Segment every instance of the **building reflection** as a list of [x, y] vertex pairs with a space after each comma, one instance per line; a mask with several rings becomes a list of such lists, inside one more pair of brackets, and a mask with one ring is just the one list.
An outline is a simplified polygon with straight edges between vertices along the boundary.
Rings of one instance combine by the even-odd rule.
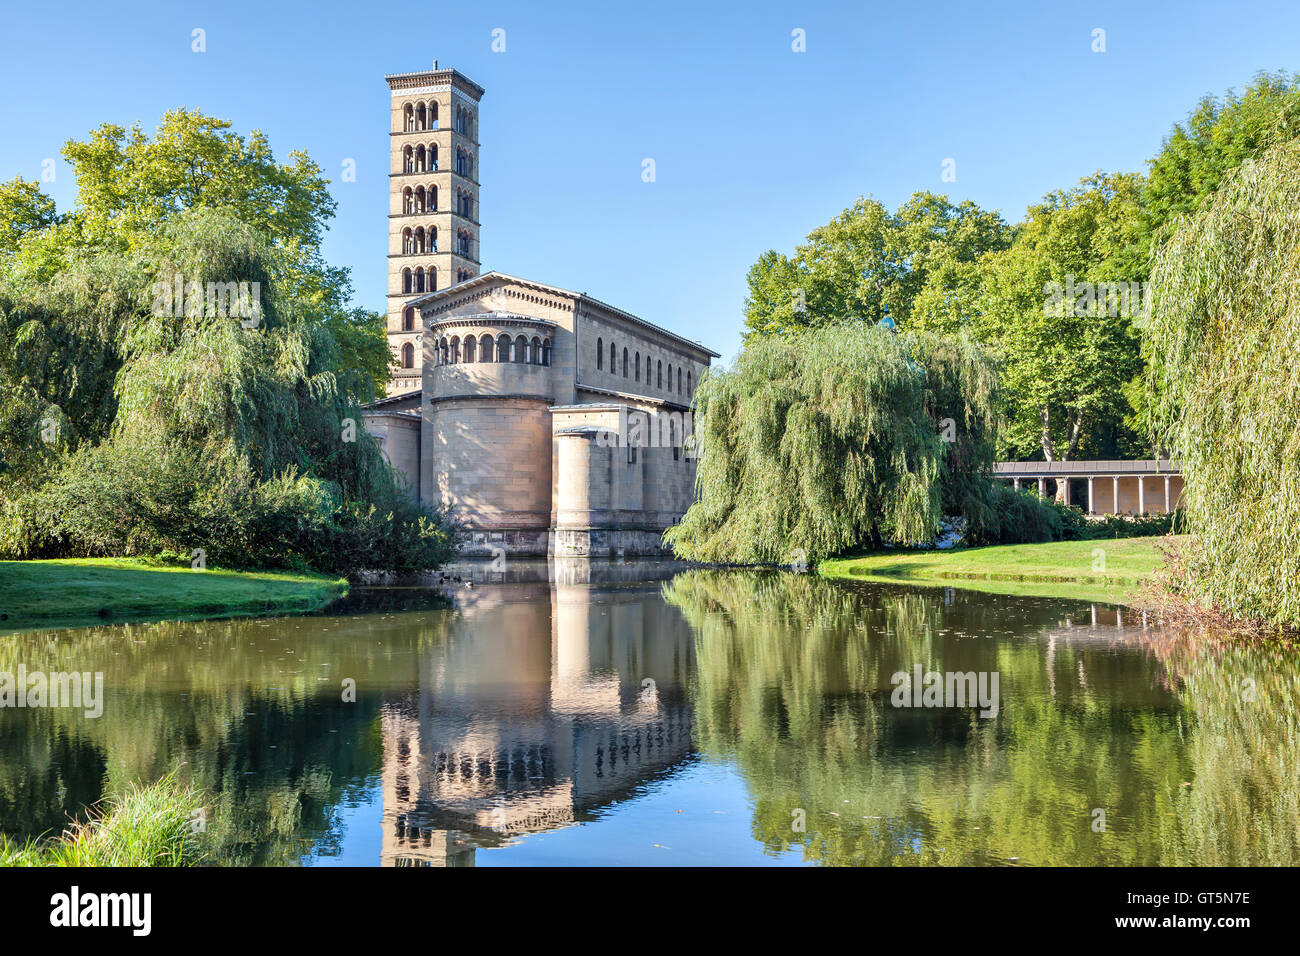
[[[619, 801], [686, 759], [692, 753], [692, 712], [685, 692], [695, 668], [693, 632], [678, 610], [660, 599], [658, 583], [646, 581], [646, 568], [568, 559], [506, 576], [482, 566], [464, 570], [451, 590], [458, 610], [447, 641], [420, 651], [417, 691], [385, 705], [382, 717], [384, 803], [382, 853], [383, 865], [473, 865], [475, 851], [528, 834], [576, 824], [604, 806]], [[676, 569], [665, 563], [663, 577]]]

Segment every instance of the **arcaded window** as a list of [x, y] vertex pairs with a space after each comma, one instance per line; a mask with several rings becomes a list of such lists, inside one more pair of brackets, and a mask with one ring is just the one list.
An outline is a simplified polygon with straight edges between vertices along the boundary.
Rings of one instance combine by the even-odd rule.
[[497, 361], [502, 363], [511, 361], [511, 340], [508, 334], [502, 333], [498, 339], [498, 346]]
[[405, 343], [402, 348], [402, 366], [405, 368], [414, 368], [414, 346], [410, 343]]
[[533, 337], [531, 344], [531, 349], [529, 357], [529, 361], [534, 364], [542, 364], [542, 347], [541, 340], [537, 337]]
[[528, 353], [528, 342], [524, 335], [519, 335], [515, 341], [515, 347], [514, 362], [521, 363], [527, 364], [530, 360]]
[[542, 365], [547, 366], [551, 366], [551, 358], [552, 348], [551, 341], [548, 339], [543, 341], [542, 361]]
[[413, 331], [415, 327], [415, 312], [414, 307], [407, 307], [404, 312], [403, 319], [403, 331]]
[[494, 341], [490, 335], [485, 334], [480, 337], [480, 362], [493, 362], [493, 351]]
[[405, 269], [402, 274], [403, 278], [403, 293], [412, 293], [412, 274], [410, 269]]

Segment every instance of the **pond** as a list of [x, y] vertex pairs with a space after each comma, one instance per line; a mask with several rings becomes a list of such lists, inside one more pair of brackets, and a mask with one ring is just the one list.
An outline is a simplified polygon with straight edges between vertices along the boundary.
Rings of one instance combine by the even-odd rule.
[[1300, 666], [1291, 650], [1166, 629], [1129, 610], [1070, 601], [997, 596], [962, 590], [838, 583], [795, 573], [693, 570], [666, 563], [511, 565], [507, 573], [464, 567], [445, 587], [360, 589], [317, 616], [91, 627], [0, 636], [0, 671], [103, 673], [99, 715], [68, 707], [0, 708], [0, 830], [18, 839], [61, 829], [68, 817], [130, 782], [155, 780], [174, 768], [210, 793], [206, 830], [218, 863], [250, 865], [472, 865], [585, 864], [924, 865], [1295, 864], [1300, 861], [1300, 761], [1293, 736], [1300, 702]]

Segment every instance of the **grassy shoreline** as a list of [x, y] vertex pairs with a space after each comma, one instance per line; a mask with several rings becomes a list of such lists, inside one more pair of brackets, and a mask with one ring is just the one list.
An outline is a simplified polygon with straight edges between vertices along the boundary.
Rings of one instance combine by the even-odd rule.
[[347, 579], [318, 574], [257, 571], [193, 570], [187, 566], [155, 565], [132, 559], [108, 558], [17, 561], [0, 561], [0, 632], [91, 623], [214, 618], [315, 611], [348, 591]]
[[[1177, 539], [1153, 536], [1121, 539], [1100, 539], [929, 551], [893, 550], [822, 562], [817, 569], [822, 576], [834, 579], [956, 587], [1017, 596], [1056, 597], [1121, 604], [1129, 603], [1164, 560], [1158, 544]], [[1100, 548], [1105, 558], [1094, 553]]]

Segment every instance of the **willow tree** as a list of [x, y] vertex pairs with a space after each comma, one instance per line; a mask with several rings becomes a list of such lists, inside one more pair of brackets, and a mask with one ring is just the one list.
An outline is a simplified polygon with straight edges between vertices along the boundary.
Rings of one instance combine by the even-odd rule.
[[752, 340], [730, 370], [708, 374], [697, 389], [695, 427], [701, 455], [697, 479], [698, 501], [665, 537], [679, 555], [696, 560], [744, 563], [786, 563], [803, 559], [811, 562], [865, 543], [920, 543], [935, 536], [942, 510], [979, 507], [992, 463], [996, 374], [987, 354], [967, 341], [920, 333], [899, 335], [860, 321]]
[[1300, 371], [1300, 217], [1300, 140], [1291, 141], [1238, 168], [1194, 217], [1184, 223], [1156, 260], [1153, 314], [1145, 342], [1149, 366], [1148, 389], [1159, 443], [1182, 461], [1186, 484], [1182, 502], [1198, 541], [1181, 582], [1188, 595], [1236, 615], [1300, 626]]

